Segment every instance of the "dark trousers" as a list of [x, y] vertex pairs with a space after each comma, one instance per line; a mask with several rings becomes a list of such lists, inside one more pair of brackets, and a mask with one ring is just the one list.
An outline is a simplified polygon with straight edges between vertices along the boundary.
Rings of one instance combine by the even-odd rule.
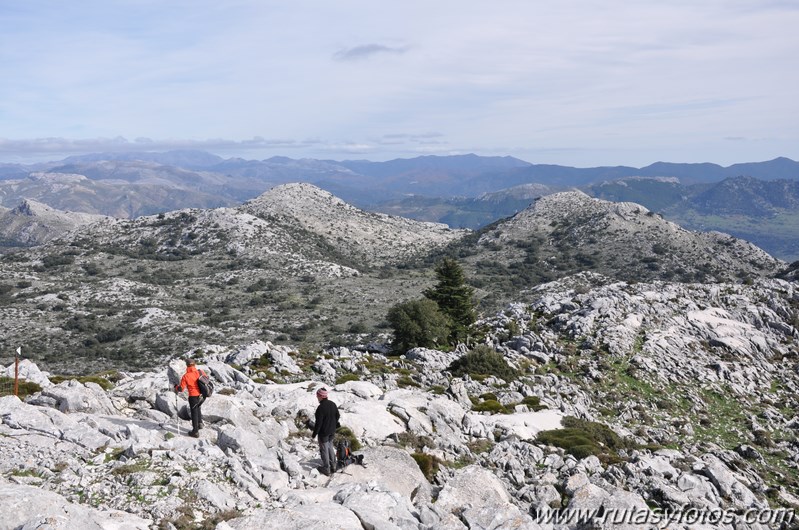
[[190, 396], [188, 398], [191, 417], [192, 425], [192, 432], [198, 432], [201, 427], [200, 425], [202, 421], [201, 405], [204, 399], [202, 396]]

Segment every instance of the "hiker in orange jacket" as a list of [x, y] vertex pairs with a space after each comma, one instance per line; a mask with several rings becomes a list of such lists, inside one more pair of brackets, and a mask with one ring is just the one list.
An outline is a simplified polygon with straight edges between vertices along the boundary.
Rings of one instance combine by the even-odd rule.
[[196, 364], [194, 360], [186, 360], [187, 365], [186, 372], [182, 377], [179, 384], [175, 386], [175, 391], [178, 392], [188, 389], [188, 398], [192, 424], [192, 430], [187, 434], [192, 437], [199, 438], [199, 431], [202, 427], [202, 419], [201, 406], [204, 399], [201, 393], [197, 382], [202, 372], [196, 368]]

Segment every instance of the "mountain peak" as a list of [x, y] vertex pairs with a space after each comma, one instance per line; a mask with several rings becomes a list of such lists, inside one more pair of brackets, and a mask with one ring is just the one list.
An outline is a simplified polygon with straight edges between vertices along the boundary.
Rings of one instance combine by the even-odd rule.
[[362, 265], [379, 265], [389, 262], [397, 262], [435, 247], [442, 246], [465, 233], [461, 230], [452, 230], [445, 224], [416, 221], [401, 217], [363, 211], [314, 185], [306, 183], [291, 183], [278, 186], [241, 206], [237, 210], [270, 221], [292, 224], [320, 242], [324, 246]]
[[[489, 249], [502, 242], [536, 250], [535, 259], [528, 255], [526, 261], [559, 276], [571, 271], [590, 270], [615, 278], [641, 281], [655, 279], [667, 280], [677, 278], [681, 281], [735, 281], [741, 278], [773, 275], [783, 268], [785, 264], [752, 244], [719, 232], [692, 232], [666, 220], [639, 204], [631, 202], [611, 202], [591, 197], [579, 191], [569, 191], [542, 197], [520, 213], [483, 234], [478, 243]], [[508, 245], [505, 251], [509, 260], [517, 259], [512, 253], [517, 252]]]

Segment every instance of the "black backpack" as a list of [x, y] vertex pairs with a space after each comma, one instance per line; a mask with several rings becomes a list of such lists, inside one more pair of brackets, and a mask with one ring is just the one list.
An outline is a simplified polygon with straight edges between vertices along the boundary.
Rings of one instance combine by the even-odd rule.
[[350, 464], [355, 463], [366, 467], [364, 463], [363, 464], [364, 455], [356, 455], [352, 454], [349, 440], [345, 439], [341, 439], [337, 444], [336, 456], [337, 458], [337, 468], [342, 468]]
[[337, 445], [337, 449], [336, 454], [338, 463], [345, 465], [349, 463], [351, 452], [349, 440], [345, 438], [340, 440]]
[[204, 372], [200, 370], [200, 376], [197, 382], [201, 395], [205, 398], [211, 397], [214, 391], [214, 387], [213, 383], [208, 375]]

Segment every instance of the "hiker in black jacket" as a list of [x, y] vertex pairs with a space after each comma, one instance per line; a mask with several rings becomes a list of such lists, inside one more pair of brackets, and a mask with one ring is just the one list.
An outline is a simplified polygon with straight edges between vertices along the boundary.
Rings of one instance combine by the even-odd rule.
[[318, 440], [322, 462], [322, 466], [318, 468], [320, 472], [326, 475], [330, 475], [336, 471], [336, 457], [335, 450], [333, 446], [333, 440], [340, 416], [336, 404], [328, 399], [328, 392], [324, 387], [315, 392], [319, 403], [315, 413], [315, 423], [313, 431], [312, 438], [318, 436]]

